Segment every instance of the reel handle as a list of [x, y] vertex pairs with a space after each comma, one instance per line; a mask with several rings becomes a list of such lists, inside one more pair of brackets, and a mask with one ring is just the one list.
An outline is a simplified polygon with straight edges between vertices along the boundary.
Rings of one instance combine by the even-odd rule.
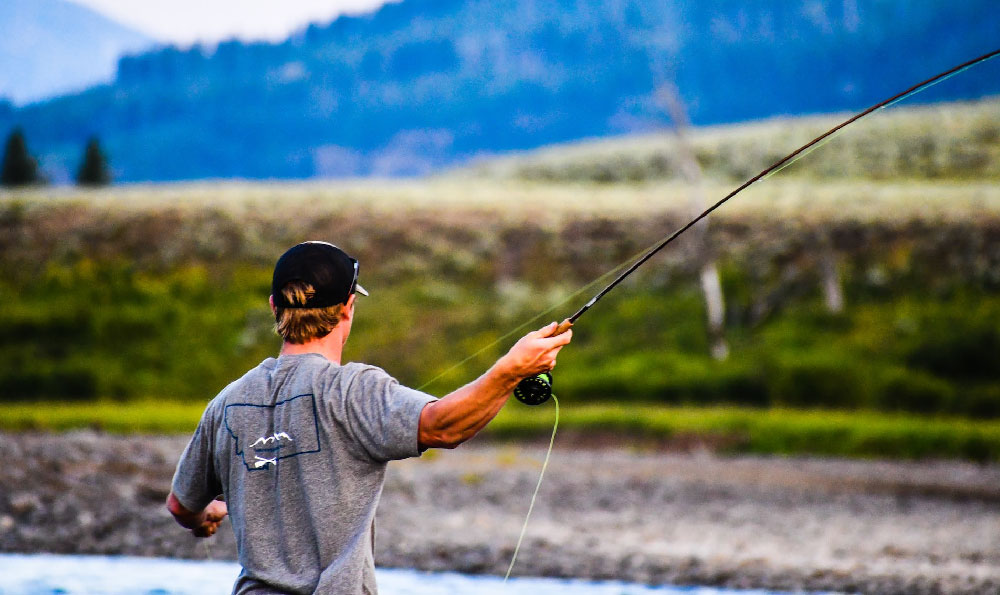
[[[544, 372], [536, 376], [526, 378], [520, 381], [514, 390], [514, 395], [517, 400], [527, 405], [539, 405], [550, 399], [552, 395], [552, 387], [553, 377], [551, 372]], [[550, 337], [562, 334], [569, 330], [573, 326], [573, 322], [568, 318], [559, 324], [549, 336]]]

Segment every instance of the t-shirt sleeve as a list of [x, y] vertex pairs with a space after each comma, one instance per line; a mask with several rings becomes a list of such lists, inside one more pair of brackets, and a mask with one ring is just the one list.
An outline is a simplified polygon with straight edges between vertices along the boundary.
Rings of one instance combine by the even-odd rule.
[[418, 442], [419, 420], [422, 409], [437, 398], [425, 393], [403, 386], [381, 369], [367, 366], [356, 375], [347, 392], [345, 405], [351, 431], [363, 451], [374, 460], [385, 461], [407, 458], [420, 455]]
[[223, 491], [214, 465], [214, 442], [215, 430], [213, 422], [212, 405], [206, 410], [191, 439], [181, 456], [175, 471], [172, 483], [172, 491], [183, 506], [193, 512], [201, 511]]

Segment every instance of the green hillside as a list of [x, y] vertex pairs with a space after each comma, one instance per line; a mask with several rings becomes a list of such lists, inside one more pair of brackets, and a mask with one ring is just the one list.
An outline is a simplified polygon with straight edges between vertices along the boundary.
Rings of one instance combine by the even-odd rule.
[[[825, 180], [859, 179], [892, 180], [902, 179], [983, 181], [1000, 179], [1000, 98], [973, 102], [890, 108], [878, 111], [848, 127], [804, 159], [789, 167], [782, 175]], [[466, 168], [462, 174], [482, 177], [552, 181], [633, 182], [681, 178], [676, 135], [672, 129], [656, 133], [555, 146]], [[852, 115], [847, 113], [794, 119], [780, 118], [742, 125], [699, 128], [689, 132], [691, 149], [706, 177], [729, 182], [742, 182]]]
[[[107, 403], [156, 400], [204, 402], [242, 371], [278, 350], [266, 304], [272, 262], [287, 246], [305, 239], [330, 239], [358, 256], [371, 297], [361, 303], [346, 357], [381, 365], [405, 382], [441, 394], [475, 377], [524, 330], [569, 315], [596, 291], [585, 287], [672, 231], [689, 218], [692, 187], [671, 179], [622, 184], [473, 177], [465, 173], [420, 181], [283, 184], [220, 183], [193, 185], [124, 186], [99, 191], [53, 188], [0, 193], [0, 354], [8, 364], [0, 369], [0, 399], [27, 404], [66, 400]], [[573, 345], [560, 356], [555, 388], [568, 409], [586, 402], [636, 404], [886, 412], [956, 419], [1000, 418], [1000, 187], [987, 172], [970, 180], [956, 174], [939, 178], [804, 175], [823, 156], [816, 152], [797, 166], [763, 182], [713, 215], [703, 248], [686, 238], [662, 254], [580, 320]], [[711, 359], [696, 262], [706, 251], [717, 259], [726, 300], [727, 360]], [[757, 143], [781, 152], [801, 134], [772, 124], [774, 139], [760, 129]], [[742, 129], [707, 131], [721, 155], [750, 136]], [[833, 270], [846, 306], [831, 312], [824, 297], [825, 270]], [[906, 127], [964, 107], [952, 106], [898, 115]], [[707, 197], [722, 197], [733, 185], [714, 176], [705, 183]], [[872, 136], [871, 151], [896, 145], [895, 132]], [[939, 138], [941, 146], [960, 146], [968, 128], [956, 127], [958, 134]], [[565, 157], [585, 148], [552, 150]], [[974, 115], [995, 104], [968, 106]]]

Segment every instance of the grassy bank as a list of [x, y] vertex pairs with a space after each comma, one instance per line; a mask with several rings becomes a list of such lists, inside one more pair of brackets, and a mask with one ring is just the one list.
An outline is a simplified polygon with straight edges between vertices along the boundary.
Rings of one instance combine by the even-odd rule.
[[[564, 404], [561, 413], [559, 431], [567, 436], [563, 440], [641, 446], [658, 443], [688, 448], [701, 446], [732, 453], [790, 454], [870, 458], [960, 458], [984, 461], [1000, 461], [1000, 422], [863, 412], [774, 409], [764, 410], [734, 407], [668, 407], [645, 404]], [[548, 404], [546, 412], [520, 407], [506, 407], [488, 431], [496, 437], [523, 438], [548, 436], [554, 417], [554, 409]]]
[[[470, 178], [463, 175], [416, 181], [279, 184], [217, 183], [126, 187], [89, 191], [61, 188], [0, 192], [0, 399], [12, 411], [43, 411], [51, 422], [36, 417], [38, 427], [58, 427], [61, 409], [46, 405], [54, 401], [120, 404], [123, 412], [133, 407], [132, 400], [203, 403], [247, 369], [278, 350], [266, 303], [273, 260], [287, 247], [304, 239], [329, 239], [360, 257], [362, 281], [373, 294], [360, 302], [347, 358], [384, 367], [406, 384], [444, 394], [478, 375], [515, 340], [517, 334], [570, 314], [593, 294], [586, 286], [687, 221], [693, 188], [668, 177], [639, 183], [548, 182], [516, 178]], [[945, 163], [934, 177], [915, 175], [905, 167], [885, 176], [860, 169], [835, 181], [821, 173], [790, 170], [768, 179], [712, 216], [702, 246], [690, 234], [655, 259], [596, 307], [576, 328], [575, 343], [560, 356], [555, 389], [573, 403], [623, 402], [698, 411], [698, 420], [716, 419], [725, 441], [747, 451], [994, 457], [990, 440], [956, 428], [1000, 417], [1000, 191], [989, 168], [972, 171], [958, 167], [956, 147], [986, 121], [1000, 120], [996, 102], [909, 114], [899, 126], [840, 150], [852, 163], [867, 163], [860, 150], [905, 151], [905, 130], [938, 129], [940, 143], [928, 149], [936, 163]], [[724, 362], [708, 355], [710, 342], [699, 280], [700, 261], [710, 256], [718, 265], [725, 300], [725, 338], [731, 353]], [[709, 153], [739, 155], [750, 137], [761, 147], [786, 147], [788, 139], [776, 132], [740, 128], [717, 134]], [[792, 409], [859, 412], [842, 430], [836, 416], [794, 417]], [[708, 178], [704, 189], [710, 197], [722, 197], [732, 187], [723, 174]], [[733, 406], [753, 423], [754, 432], [725, 419], [719, 406]], [[109, 428], [130, 428], [128, 418], [117, 418], [116, 404], [95, 422]], [[831, 310], [825, 298], [830, 283], [841, 290], [843, 310]], [[761, 411], [780, 411], [784, 430], [770, 430]], [[989, 153], [1000, 139], [982, 135], [969, 147]], [[882, 426], [868, 418], [913, 420]], [[945, 424], [924, 436], [920, 424]], [[689, 430], [659, 427], [661, 437]]]
[[[872, 458], [900, 458], [907, 459], [950, 458], [1000, 462], [1000, 421], [977, 421], [870, 412], [818, 411], [724, 407], [673, 407], [649, 404], [575, 403], [563, 398], [558, 441], [564, 444], [614, 445], [638, 447], [696, 448], [703, 447], [728, 453], [785, 454]], [[88, 429], [127, 434], [192, 432], [203, 410], [203, 403], [142, 401], [126, 403], [67, 404], [62, 402], [8, 405], [0, 410], [0, 429], [7, 431], [61, 431]], [[484, 436], [498, 440], [545, 440], [551, 431], [555, 411], [551, 404], [531, 408], [512, 401], [489, 427]]]
[[[529, 320], [532, 327], [568, 315], [590, 296], [582, 287], [656, 239], [682, 216], [669, 203], [657, 212], [589, 211], [571, 200], [559, 208], [566, 187], [510, 186], [503, 209], [407, 207], [397, 192], [428, 195], [453, 185], [372, 186], [367, 208], [350, 187], [272, 187], [214, 186], [219, 201], [195, 205], [207, 190], [201, 187], [130, 189], [90, 202], [86, 193], [66, 197], [23, 194], [0, 201], [0, 300], [0, 354], [9, 365], [0, 369], [0, 393], [5, 401], [160, 398], [204, 400], [278, 348], [266, 304], [272, 260], [288, 245], [305, 238], [333, 239], [359, 256], [371, 297], [362, 301], [346, 357], [382, 366], [406, 383], [442, 394], [480, 374], [515, 338], [500, 338]], [[714, 220], [709, 236], [718, 263], [726, 301], [726, 338], [732, 354], [724, 363], [711, 359], [693, 246], [682, 243], [656, 259], [581, 321], [573, 347], [560, 358], [557, 388], [580, 399], [617, 398], [675, 404], [853, 408], [979, 417], [1000, 415], [1000, 235], [1000, 189], [974, 185], [872, 183], [833, 187], [797, 183], [771, 187], [800, 198], [771, 206], [790, 215], [774, 218], [745, 207]], [[823, 258], [833, 259], [847, 307], [830, 313], [823, 302]], [[595, 195], [641, 203], [650, 188], [590, 189]], [[547, 196], [559, 216], [549, 220], [530, 215], [530, 205]], [[257, 192], [270, 193], [285, 209], [261, 209]], [[306, 216], [294, 214], [311, 192], [320, 192]], [[862, 208], [896, 194], [896, 208]], [[484, 353], [455, 369], [453, 364], [482, 349]]]

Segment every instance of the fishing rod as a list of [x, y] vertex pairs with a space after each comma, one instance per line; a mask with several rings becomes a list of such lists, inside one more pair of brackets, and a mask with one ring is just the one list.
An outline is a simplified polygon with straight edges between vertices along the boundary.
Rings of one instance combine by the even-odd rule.
[[[975, 65], [1000, 55], [1000, 48], [991, 52], [956, 66], [915, 85], [856, 114], [798, 148], [745, 182], [734, 190], [667, 237], [626, 269], [571, 316], [562, 321], [549, 336], [554, 336], [564, 333], [572, 327], [577, 320], [601, 299], [639, 268], [681, 235], [725, 203], [750, 186], [791, 162], [817, 145], [846, 127], [875, 111], [879, 110], [927, 88]], [[528, 405], [540, 405], [551, 398], [553, 377], [550, 371], [535, 376], [523, 379], [514, 390], [514, 396], [520, 401]]]

